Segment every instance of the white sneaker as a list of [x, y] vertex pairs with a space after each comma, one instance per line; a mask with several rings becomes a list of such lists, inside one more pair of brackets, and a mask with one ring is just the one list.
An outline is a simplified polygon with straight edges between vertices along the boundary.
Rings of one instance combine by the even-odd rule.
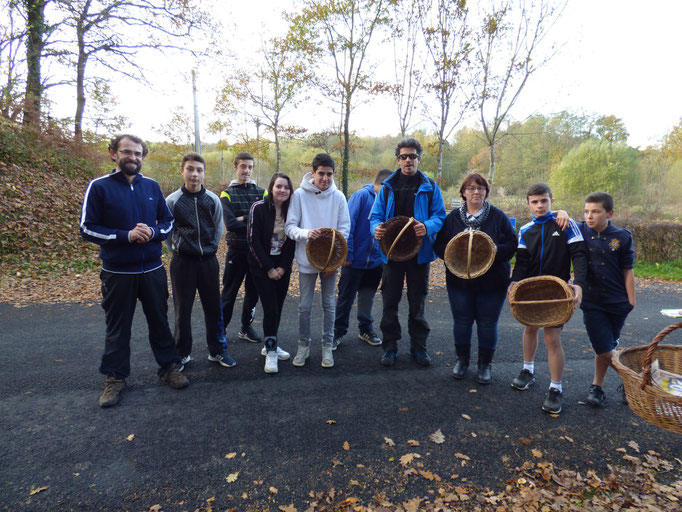
[[188, 364], [191, 360], [191, 356], [189, 355], [185, 356], [181, 359], [181, 364], [184, 365]]
[[310, 348], [309, 344], [303, 341], [299, 341], [298, 344], [297, 352], [293, 360], [293, 366], [301, 367], [305, 365], [306, 360], [309, 356], [310, 352]]
[[333, 348], [331, 343], [324, 343], [322, 346], [322, 359], [321, 366], [326, 368], [330, 368], [334, 366], [333, 352]]
[[265, 373], [278, 373], [278, 357], [277, 353], [273, 350], [274, 351], [267, 352], [265, 362], [264, 369]]
[[[282, 361], [287, 360], [290, 358], [290, 353], [289, 353], [278, 346], [276, 350], [277, 355], [277, 359]], [[267, 350], [264, 346], [261, 351], [261, 356], [266, 356], [267, 354]]]

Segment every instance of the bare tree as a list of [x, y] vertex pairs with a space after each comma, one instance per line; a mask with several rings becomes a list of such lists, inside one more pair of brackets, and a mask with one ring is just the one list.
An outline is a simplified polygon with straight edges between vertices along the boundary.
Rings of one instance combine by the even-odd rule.
[[[295, 126], [283, 125], [283, 119], [288, 110], [296, 107], [305, 98], [304, 89], [311, 79], [310, 62], [305, 59], [300, 59], [292, 49], [290, 40], [274, 38], [270, 40], [260, 49], [263, 60], [262, 66], [254, 72], [241, 70], [231, 74], [218, 96], [215, 108], [216, 113], [231, 116], [235, 113], [235, 100], [240, 103], [240, 109], [246, 113], [252, 123], [258, 123], [273, 134], [276, 151], [276, 171], [280, 172], [281, 162], [281, 136], [292, 136], [304, 133], [306, 129]], [[224, 130], [224, 122], [214, 126]]]
[[419, 15], [429, 57], [429, 67], [431, 73], [425, 84], [426, 89], [432, 93], [437, 101], [438, 110], [434, 113], [430, 105], [425, 105], [425, 115], [433, 123], [438, 139], [437, 158], [438, 162], [437, 177], [441, 179], [443, 166], [442, 162], [443, 148], [447, 140], [462, 120], [469, 109], [472, 96], [468, 90], [465, 69], [468, 63], [471, 46], [468, 38], [469, 30], [467, 23], [468, 12], [465, 0], [418, 0]]
[[[91, 60], [96, 65], [133, 79], [144, 80], [144, 70], [136, 58], [141, 48], [157, 51], [174, 50], [194, 52], [188, 37], [199, 24], [206, 22], [206, 17], [195, 0], [181, 0], [170, 2], [162, 0], [54, 0], [65, 17], [61, 41], [54, 42], [68, 49], [76, 72], [76, 108], [74, 120], [74, 136], [77, 141], [82, 140], [82, 122], [86, 104], [86, 83], [89, 79], [86, 69]], [[67, 34], [68, 28], [72, 31], [71, 35]]]
[[475, 105], [479, 115], [486, 141], [489, 147], [490, 165], [489, 181], [493, 183], [495, 172], [495, 147], [501, 135], [501, 127], [508, 114], [515, 104], [531, 75], [551, 58], [556, 52], [554, 45], [542, 53], [546, 37], [563, 10], [565, 3], [557, 4], [551, 0], [528, 1], [524, 0], [504, 0], [500, 2], [491, 2], [489, 8], [483, 12], [475, 39], [476, 49], [473, 53], [475, 57], [477, 82], [475, 88]]
[[27, 67], [26, 88], [23, 115], [23, 123], [27, 126], [39, 126], [41, 110], [41, 102], [43, 94], [43, 85], [41, 79], [41, 62], [46, 41], [51, 29], [45, 20], [45, 7], [49, 0], [21, 0], [26, 14], [26, 59]]
[[304, 54], [326, 59], [332, 64], [332, 80], [327, 73], [319, 73], [317, 84], [323, 94], [337, 105], [342, 119], [344, 140], [342, 186], [344, 194], [348, 194], [348, 173], [350, 154], [350, 114], [357, 105], [357, 93], [362, 92], [372, 92], [386, 87], [376, 88], [371, 78], [372, 67], [368, 60], [369, 50], [378, 31], [389, 24], [388, 14], [394, 2], [390, 0], [304, 0], [302, 10], [297, 14], [290, 14], [286, 16], [290, 23], [289, 38], [297, 49]]
[[23, 109], [22, 98], [26, 94], [19, 89], [24, 85], [24, 78], [20, 70], [23, 55], [21, 53], [26, 33], [24, 24], [22, 22], [18, 2], [11, 0], [3, 2], [0, 12], [7, 22], [0, 27], [0, 61], [2, 68], [0, 72], [3, 76], [3, 82], [0, 86], [0, 115], [11, 120], [15, 120]]
[[394, 57], [394, 80], [389, 89], [397, 106], [400, 131], [402, 137], [406, 136], [409, 129], [416, 104], [420, 96], [423, 77], [422, 68], [422, 45], [423, 39], [421, 35], [418, 4], [418, 0], [403, 0], [396, 13], [392, 35], [392, 41]]

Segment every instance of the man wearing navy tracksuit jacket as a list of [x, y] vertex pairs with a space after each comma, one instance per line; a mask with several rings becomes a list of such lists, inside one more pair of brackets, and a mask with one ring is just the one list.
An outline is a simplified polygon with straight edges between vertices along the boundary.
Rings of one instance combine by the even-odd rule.
[[86, 191], [81, 214], [80, 231], [83, 238], [100, 245], [102, 296], [102, 306], [105, 312], [106, 324], [105, 350], [101, 361], [100, 372], [107, 376], [104, 392], [99, 401], [100, 407], [108, 407], [116, 404], [130, 372], [130, 341], [132, 321], [138, 297], [141, 301], [148, 325], [150, 345], [159, 368], [158, 373], [163, 381], [176, 389], [188, 386], [188, 381], [179, 371], [178, 365], [180, 361], [169, 326], [167, 316], [168, 289], [166, 272], [161, 261], [161, 243], [173, 227], [173, 219], [158, 183], [139, 174], [147, 148], [142, 140], [132, 135], [124, 135], [114, 138], [109, 147], [110, 156], [116, 163], [116, 169], [108, 175], [92, 180]]
[[383, 182], [392, 172], [386, 168], [377, 173], [374, 184], [367, 184], [351, 196], [348, 202], [351, 224], [350, 232], [347, 242], [348, 250], [347, 261], [342, 269], [338, 285], [338, 295], [335, 320], [333, 350], [337, 347], [348, 330], [350, 314], [356, 295], [358, 299], [358, 310], [357, 315], [360, 339], [373, 346], [381, 345], [381, 340], [374, 331], [372, 312], [373, 300], [382, 277], [382, 263], [379, 242], [375, 239], [370, 230], [369, 217], [378, 192]]

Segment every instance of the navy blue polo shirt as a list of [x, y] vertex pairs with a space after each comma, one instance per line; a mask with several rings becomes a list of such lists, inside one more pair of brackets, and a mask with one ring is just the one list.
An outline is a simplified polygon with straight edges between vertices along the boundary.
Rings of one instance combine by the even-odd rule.
[[590, 229], [584, 221], [579, 223], [580, 230], [583, 236], [587, 254], [588, 268], [587, 286], [583, 291], [583, 300], [587, 302], [607, 304], [619, 303], [628, 301], [623, 270], [633, 268], [635, 256], [632, 235], [627, 229], [616, 227], [609, 221], [605, 231], [600, 232]]

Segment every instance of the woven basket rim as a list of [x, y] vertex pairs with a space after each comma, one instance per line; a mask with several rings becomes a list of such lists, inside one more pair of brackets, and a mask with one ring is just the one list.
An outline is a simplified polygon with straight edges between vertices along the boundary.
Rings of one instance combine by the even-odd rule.
[[[534, 320], [524, 317], [519, 309], [519, 305], [527, 306], [535, 304], [552, 303], [560, 304], [573, 302], [573, 290], [564, 280], [555, 276], [547, 275], [541, 275], [528, 278], [518, 281], [508, 294], [508, 300], [512, 314], [521, 324], [534, 327], [550, 327], [564, 324], [569, 321], [572, 316], [574, 311], [574, 307], [566, 307], [562, 314], [547, 320]], [[566, 294], [565, 298], [559, 299], [543, 299], [532, 301], [517, 301], [516, 296], [521, 289], [529, 284], [543, 281], [559, 284]]]
[[[389, 260], [399, 262], [408, 260], [417, 255], [422, 246], [422, 237], [417, 237], [417, 242], [412, 247], [409, 253], [405, 254], [396, 254], [396, 248], [391, 253]], [[408, 223], [411, 218], [406, 216], [394, 216], [383, 223], [384, 228], [396, 223]], [[385, 236], [383, 236], [379, 244], [381, 250], [384, 255], [388, 254], [391, 247], [395, 240], [390, 240]]]
[[[454, 275], [462, 279], [473, 279], [484, 275], [491, 267], [494, 261], [497, 251], [497, 247], [491, 237], [485, 232], [478, 230], [465, 230], [454, 236], [448, 243], [444, 252], [444, 261], [447, 268]], [[472, 237], [481, 237], [488, 242], [491, 249], [490, 256], [483, 267], [477, 269], [473, 272], [464, 272], [451, 261], [454, 257], [455, 248], [460, 239]]]
[[344, 264], [348, 253], [347, 243], [345, 238], [341, 232], [333, 228], [316, 228], [323, 233], [334, 233], [334, 238], [341, 244], [342, 248], [341, 256], [333, 263], [329, 262], [326, 267], [311, 259], [310, 247], [311, 243], [315, 244], [315, 240], [320, 240], [320, 238], [313, 240], [309, 240], [306, 244], [306, 256], [311, 266], [321, 272], [332, 272], [336, 270]]

